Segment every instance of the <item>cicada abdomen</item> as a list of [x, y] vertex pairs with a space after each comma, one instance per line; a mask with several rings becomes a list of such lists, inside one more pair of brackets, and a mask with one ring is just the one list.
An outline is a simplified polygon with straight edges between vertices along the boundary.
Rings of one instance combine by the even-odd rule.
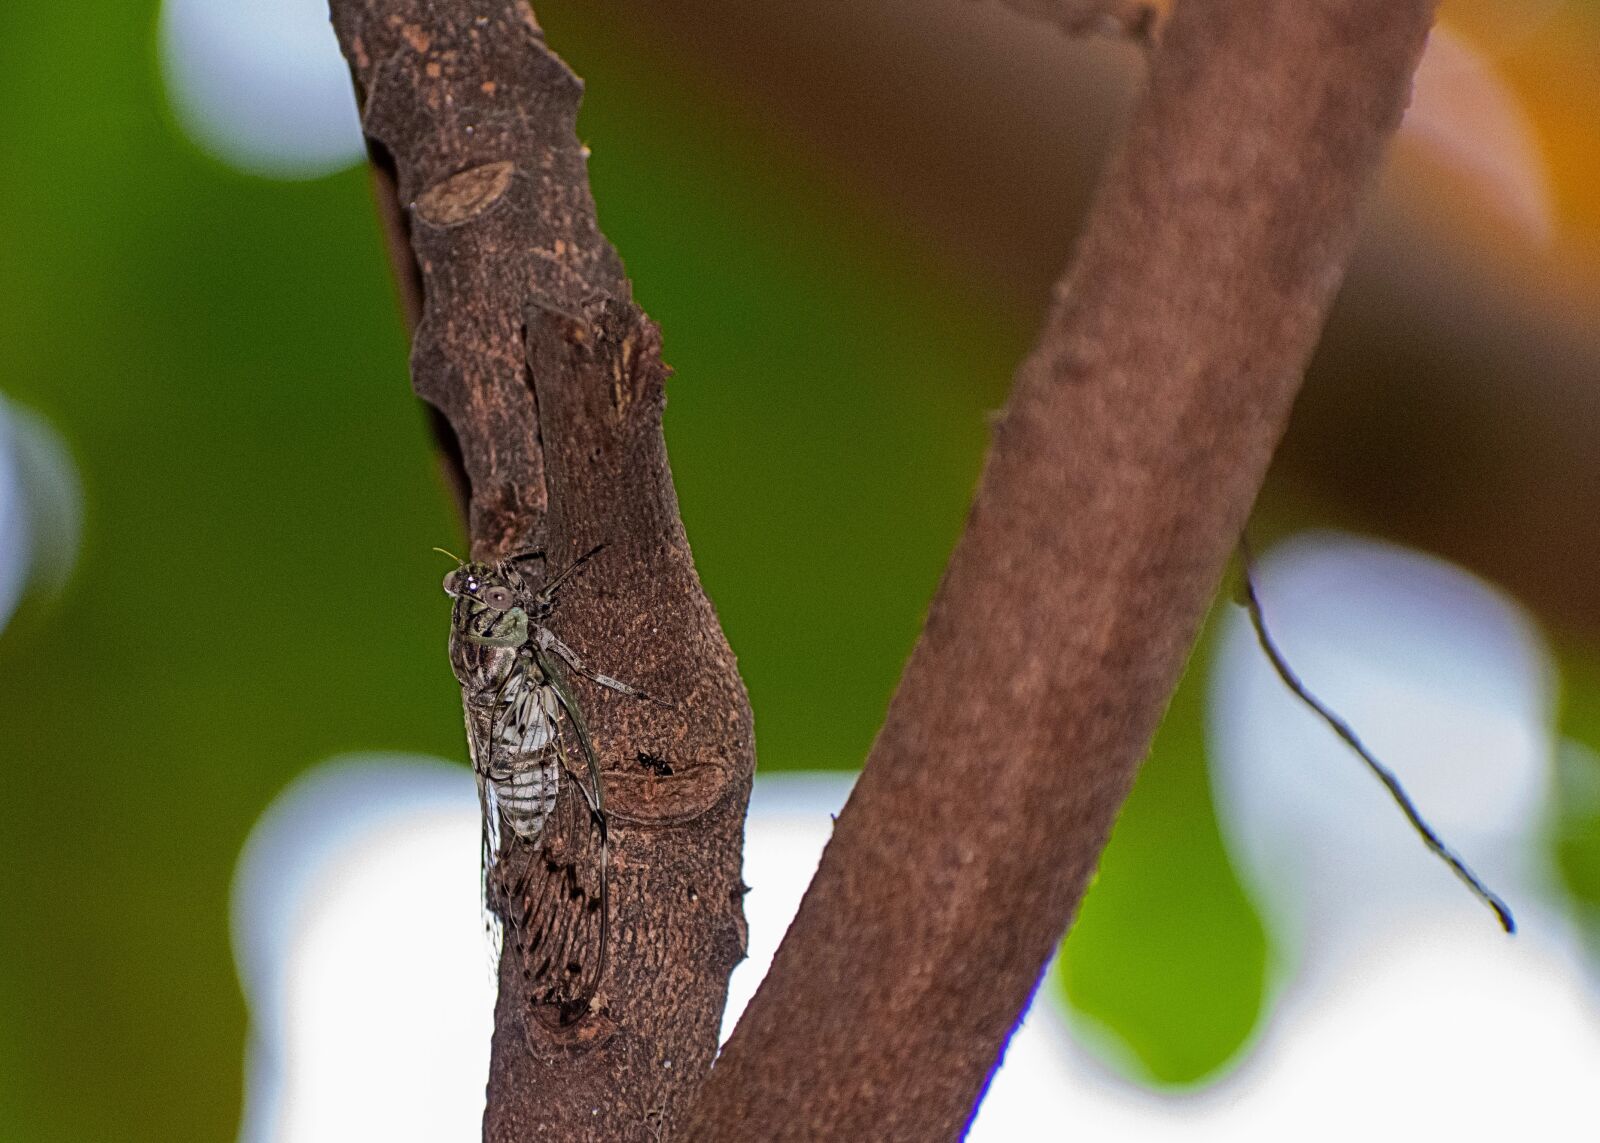
[[[533, 654], [523, 650], [498, 692], [489, 727], [490, 747], [483, 769], [499, 823], [529, 843], [537, 841], [555, 805], [561, 783], [558, 720], [562, 714], [557, 691], [545, 683]], [[497, 851], [503, 838], [495, 837]]]

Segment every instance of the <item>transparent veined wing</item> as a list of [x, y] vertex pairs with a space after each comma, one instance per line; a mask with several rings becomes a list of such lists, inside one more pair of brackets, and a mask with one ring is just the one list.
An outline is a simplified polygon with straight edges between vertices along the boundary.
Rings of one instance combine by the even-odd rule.
[[552, 805], [534, 838], [516, 834], [494, 871], [491, 893], [506, 928], [506, 941], [522, 973], [531, 1003], [558, 1005], [564, 1019], [575, 1019], [586, 1011], [596, 991], [606, 958], [609, 930], [608, 839], [597, 762], [581, 714], [552, 663], [539, 662], [543, 709], [555, 711], [551, 723], [554, 731], [540, 757], [550, 759], [556, 779]]

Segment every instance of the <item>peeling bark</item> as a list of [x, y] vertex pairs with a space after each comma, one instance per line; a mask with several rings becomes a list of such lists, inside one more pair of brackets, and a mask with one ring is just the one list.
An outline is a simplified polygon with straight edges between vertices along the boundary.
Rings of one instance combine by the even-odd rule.
[[[661, 432], [665, 379], [658, 331], [634, 304], [619, 258], [599, 231], [575, 124], [582, 83], [548, 47], [527, 5], [509, 0], [333, 0], [334, 22], [354, 77], [365, 130], [380, 171], [390, 170], [395, 204], [389, 229], [409, 246], [399, 277], [421, 304], [412, 353], [413, 387], [444, 417], [459, 448], [469, 501], [473, 556], [489, 560], [538, 549], [557, 568], [598, 543], [606, 548], [565, 591], [555, 624], [589, 660], [674, 703], [669, 712], [576, 681], [599, 752], [611, 827], [611, 950], [591, 1012], [570, 1026], [530, 1004], [513, 957], [502, 963], [484, 1138], [646, 1139], [678, 1113], [713, 1059], [729, 973], [744, 953], [740, 843], [755, 750], [748, 702], [710, 604], [701, 591], [681, 524]], [[667, 765], [641, 766], [641, 752]]]

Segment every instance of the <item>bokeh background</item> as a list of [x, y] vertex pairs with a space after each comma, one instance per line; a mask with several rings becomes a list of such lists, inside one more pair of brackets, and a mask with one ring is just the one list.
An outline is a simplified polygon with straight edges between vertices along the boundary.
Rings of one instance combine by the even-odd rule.
[[[215, 1140], [239, 1133], [250, 1018], [229, 934], [230, 894], [246, 838], [286, 787], [340, 754], [423, 755], [464, 764], [458, 697], [444, 660], [439, 545], [464, 543], [406, 372], [405, 339], [371, 204], [347, 82], [318, 0], [183, 0], [62, 4], [7, 0], [0, 21], [0, 758], [0, 1140]], [[1600, 3], [1446, 0], [1412, 108], [1374, 201], [1362, 244], [1257, 515], [1268, 610], [1310, 684], [1345, 706], [1474, 863], [1524, 909], [1525, 937], [1503, 952], [1490, 923], [1404, 833], [1363, 774], [1272, 690], [1224, 598], [1191, 664], [1071, 939], [1040, 988], [1061, 1049], [995, 1086], [1014, 1106], [1116, 1090], [1131, 1138], [1189, 1135], [1272, 1084], [1309, 1106], [1334, 1094], [1273, 1070], [1312, 1042], [1346, 1063], [1374, 1049], [1382, 1013], [1432, 997], [1401, 1029], [1432, 1028], [1385, 1072], [1439, 1059], [1437, 1098], [1557, 1098], [1567, 1075], [1550, 1060], [1600, 1060], [1588, 953], [1600, 885]], [[960, 0], [758, 6], [691, 0], [628, 7], [553, 0], [536, 6], [551, 41], [589, 83], [581, 122], [602, 222], [667, 339], [670, 447], [690, 539], [751, 691], [762, 772], [851, 770], [864, 756], [962, 517], [1010, 371], [1026, 350], [1143, 65], [1125, 45], [1066, 41], [993, 5]], [[1526, 1067], [1478, 1078], [1439, 1045], [1479, 1035], [1515, 1043]], [[1013, 1137], [1056, 1138], [1063, 1120], [1024, 1109]], [[384, 798], [383, 768], [346, 799]]]

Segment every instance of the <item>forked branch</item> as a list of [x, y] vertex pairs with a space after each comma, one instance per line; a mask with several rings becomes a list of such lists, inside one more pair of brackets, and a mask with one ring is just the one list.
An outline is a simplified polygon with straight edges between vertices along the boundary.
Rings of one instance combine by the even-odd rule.
[[[473, 554], [486, 558], [537, 545], [566, 560], [599, 541], [609, 543], [562, 637], [677, 705], [677, 711], [597, 701], [596, 726], [616, 828], [614, 954], [592, 1017], [565, 1031], [519, 1018], [517, 981], [501, 982], [487, 1138], [643, 1139], [668, 1124], [680, 1140], [947, 1139], [959, 1134], [1043, 965], [1072, 917], [1256, 494], [1350, 250], [1360, 203], [1399, 117], [1432, 13], [1429, 0], [1179, 0], [1152, 60], [1150, 80], [1035, 350], [1021, 366], [970, 517], [876, 746], [774, 967], [693, 1106], [690, 1102], [711, 1061], [727, 972], [742, 947], [738, 839], [752, 761], [748, 708], [683, 542], [659, 430], [663, 375], [655, 330], [633, 305], [617, 259], [597, 230], [574, 126], [579, 83], [549, 49], [521, 0], [332, 0], [375, 152], [392, 166], [425, 301], [412, 362], [416, 387], [453, 425], [471, 487]], [[1076, 29], [1087, 13], [1145, 11], [1145, 4], [1062, 1], [1059, 23]], [[1010, 1], [1049, 16], [1043, 0]]]

